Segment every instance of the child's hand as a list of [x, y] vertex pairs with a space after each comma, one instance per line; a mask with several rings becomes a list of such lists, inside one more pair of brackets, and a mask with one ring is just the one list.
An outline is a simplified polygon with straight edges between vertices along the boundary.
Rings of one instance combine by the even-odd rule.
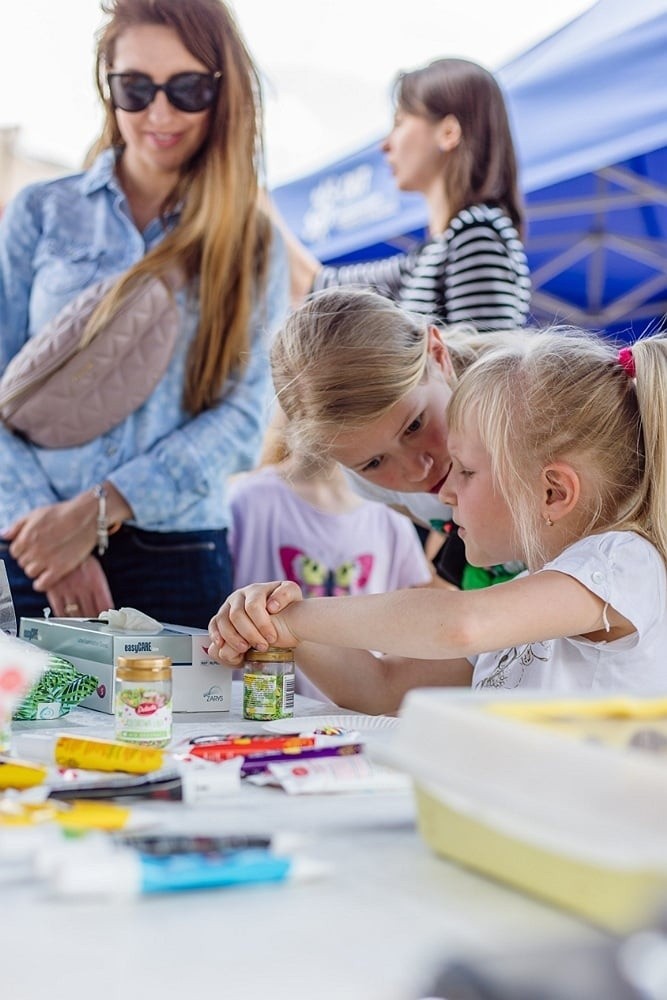
[[290, 604], [303, 599], [300, 587], [289, 581], [274, 581], [270, 583], [252, 585], [234, 592], [221, 607], [209, 624], [209, 633], [211, 640], [208, 650], [210, 656], [229, 666], [237, 666], [242, 662], [245, 652], [251, 647], [264, 650], [270, 645], [291, 648], [299, 643], [278, 613]]

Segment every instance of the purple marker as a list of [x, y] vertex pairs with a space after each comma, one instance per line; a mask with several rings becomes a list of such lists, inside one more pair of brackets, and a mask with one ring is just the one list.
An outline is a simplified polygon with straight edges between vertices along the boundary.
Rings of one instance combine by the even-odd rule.
[[358, 754], [363, 751], [363, 744], [343, 744], [317, 747], [299, 747], [293, 748], [288, 751], [282, 750], [271, 751], [261, 754], [253, 754], [245, 757], [241, 769], [242, 776], [259, 773], [266, 770], [270, 764], [295, 762], [307, 759]]

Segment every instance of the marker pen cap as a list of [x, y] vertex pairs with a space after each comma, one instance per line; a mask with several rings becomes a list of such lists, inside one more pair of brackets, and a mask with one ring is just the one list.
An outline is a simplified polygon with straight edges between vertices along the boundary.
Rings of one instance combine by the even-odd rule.
[[271, 841], [271, 851], [277, 855], [292, 855], [310, 845], [312, 838], [300, 833], [287, 831], [277, 831], [272, 834]]
[[105, 857], [95, 852], [83, 852], [80, 858], [66, 857], [51, 875], [50, 886], [55, 895], [87, 897], [95, 896], [116, 897], [130, 897], [138, 894], [141, 889], [142, 878], [140, 857], [132, 850], [117, 849]]
[[328, 876], [331, 872], [331, 866], [327, 863], [304, 857], [296, 857], [292, 862], [290, 873], [290, 878], [295, 881], [313, 881]]
[[117, 848], [109, 839], [107, 835], [97, 832], [90, 832], [80, 837], [70, 838], [63, 836], [61, 832], [57, 831], [60, 835], [39, 846], [34, 855], [32, 869], [34, 875], [39, 878], [48, 879], [52, 878], [64, 864], [74, 863], [79, 864], [85, 859], [87, 864], [91, 859], [97, 860], [104, 859], [115, 852]]
[[37, 852], [46, 845], [62, 839], [61, 831], [45, 825], [33, 826], [0, 826], [0, 864], [13, 864], [17, 862], [26, 861], [32, 862]]

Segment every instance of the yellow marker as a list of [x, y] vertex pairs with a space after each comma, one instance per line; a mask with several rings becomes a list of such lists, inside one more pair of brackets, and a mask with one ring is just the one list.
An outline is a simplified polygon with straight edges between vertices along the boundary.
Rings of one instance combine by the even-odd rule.
[[0, 757], [0, 789], [25, 789], [42, 784], [47, 774], [47, 767], [40, 764], [31, 763], [8, 757]]
[[112, 803], [89, 800], [75, 800], [69, 803], [69, 808], [59, 810], [54, 818], [63, 828], [69, 831], [97, 830], [114, 831], [123, 829], [127, 826], [131, 813], [129, 808]]
[[55, 764], [65, 768], [76, 768], [103, 771], [118, 771], [135, 774], [145, 774], [158, 770], [163, 766], [165, 756], [162, 750], [150, 747], [135, 746], [113, 741], [61, 734], [56, 741], [54, 751]]
[[77, 800], [67, 803], [48, 800], [40, 804], [14, 803], [5, 805], [0, 801], [0, 826], [23, 827], [39, 825], [43, 823], [56, 822], [66, 830], [72, 832], [92, 830], [115, 831], [125, 829], [132, 813], [129, 808], [110, 803], [86, 800]]

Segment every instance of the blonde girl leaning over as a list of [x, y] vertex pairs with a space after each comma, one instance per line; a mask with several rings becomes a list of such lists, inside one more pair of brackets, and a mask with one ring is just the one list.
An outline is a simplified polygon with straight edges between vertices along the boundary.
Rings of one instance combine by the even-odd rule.
[[274, 338], [271, 353], [271, 368], [276, 397], [289, 423], [289, 438], [301, 453], [335, 460], [345, 468], [355, 492], [368, 499], [381, 501], [409, 515], [414, 521], [428, 527], [448, 519], [451, 512], [437, 496], [451, 465], [447, 444], [446, 408], [458, 376], [483, 352], [513, 341], [514, 331], [482, 335], [466, 324], [442, 329], [424, 317], [409, 313], [375, 292], [356, 289], [332, 289], [316, 293], [290, 315]]
[[[518, 557], [530, 567], [523, 577], [477, 592], [418, 590], [376, 596], [303, 602], [293, 584], [256, 585], [234, 593], [210, 623], [213, 648], [223, 663], [237, 664], [247, 644], [297, 645], [301, 668], [339, 704], [369, 712], [396, 711], [405, 692], [414, 686], [472, 683], [474, 687], [537, 688], [564, 691], [666, 691], [664, 652], [667, 635], [667, 339], [650, 337], [620, 351], [588, 335], [548, 332], [538, 336], [519, 335], [511, 346], [482, 357], [464, 376], [455, 390], [449, 409], [449, 448], [453, 465], [439, 495], [452, 506], [471, 562], [485, 564]], [[350, 647], [344, 658], [331, 653], [331, 646]], [[389, 655], [375, 660], [365, 649], [380, 650]]]
[[[513, 339], [514, 330], [482, 334], [466, 323], [441, 329], [426, 317], [409, 313], [375, 292], [344, 288], [317, 292], [288, 318], [274, 340], [271, 361], [276, 397], [289, 424], [285, 431], [304, 454], [329, 456], [345, 468], [354, 491], [364, 498], [385, 503], [409, 515], [416, 523], [431, 528], [442, 544], [442, 528], [450, 522], [451, 510], [439, 501], [437, 493], [450, 467], [445, 412], [456, 377], [482, 353]], [[460, 586], [467, 571], [462, 543], [451, 529], [433, 567], [449, 584]], [[492, 572], [505, 572], [503, 566]]]

